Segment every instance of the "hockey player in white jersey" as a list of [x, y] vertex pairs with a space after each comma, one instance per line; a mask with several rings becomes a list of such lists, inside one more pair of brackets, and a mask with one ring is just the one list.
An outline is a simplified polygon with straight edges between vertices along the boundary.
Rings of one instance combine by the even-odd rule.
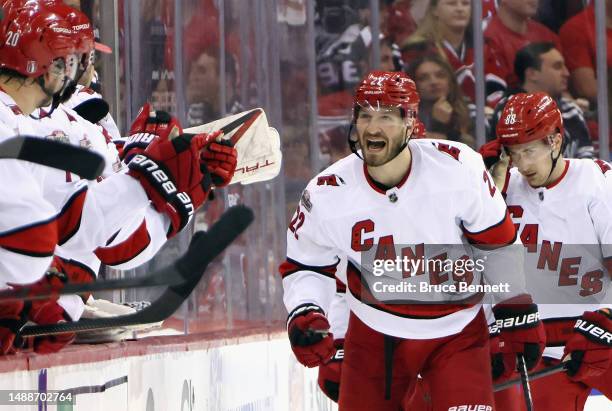
[[[101, 249], [111, 254], [121, 249], [130, 251], [130, 259], [138, 249], [121, 247], [127, 241], [137, 239], [146, 246], [151, 237], [173, 236], [187, 224], [196, 208], [204, 202], [211, 187], [211, 174], [201, 159], [201, 150], [211, 142], [207, 135], [181, 135], [171, 142], [158, 138], [130, 162], [127, 173], [112, 174], [98, 184], [88, 184], [82, 181], [47, 184], [58, 181], [58, 172], [65, 179], [65, 173], [42, 166], [9, 160], [0, 161], [2, 183], [0, 235], [0, 287], [27, 283], [57, 281], [54, 275], [40, 277], [49, 265], [56, 244], [61, 245], [67, 256]], [[36, 135], [36, 124], [29, 116], [36, 108], [49, 104], [50, 99], [58, 96], [75, 76], [78, 58], [75, 53], [77, 47], [70, 24], [48, 6], [42, 7], [39, 2], [8, 1], [3, 4], [3, 17], [0, 28], [2, 38], [0, 50], [0, 132], [0, 140], [17, 134]], [[41, 324], [49, 324], [65, 320], [64, 312], [53, 299], [28, 305], [3, 303], [0, 307], [0, 339], [2, 352], [10, 351], [16, 331], [24, 319]], [[34, 349], [40, 352], [54, 351], [67, 343], [72, 335], [56, 336], [34, 340]], [[134, 228], [131, 217], [156, 212], [158, 223], [149, 225], [147, 220]]]
[[[539, 306], [547, 337], [547, 345], [539, 368], [552, 366], [569, 357], [565, 372], [531, 382], [534, 409], [541, 411], [582, 410], [591, 389], [595, 388], [612, 400], [612, 323], [610, 286], [612, 271], [612, 171], [610, 165], [602, 160], [563, 159], [563, 124], [561, 114], [552, 98], [542, 92], [531, 94], [521, 93], [513, 96], [506, 105], [496, 129], [498, 139], [482, 151], [494, 154], [501, 145], [505, 148], [507, 156], [495, 165], [495, 174], [506, 177], [499, 182], [506, 199], [509, 211], [525, 246], [525, 259], [529, 290]], [[496, 410], [511, 410], [522, 409], [524, 401], [508, 398], [508, 392], [496, 396]], [[507, 171], [508, 159], [512, 166]]]
[[[387, 256], [395, 252], [395, 244], [460, 244], [464, 241], [480, 246], [493, 245], [505, 250], [516, 241], [516, 232], [499, 191], [494, 186], [480, 156], [464, 145], [426, 139], [411, 140], [419, 98], [413, 81], [402, 73], [373, 71], [363, 81], [356, 91], [354, 115], [356, 138], [352, 140], [362, 150], [339, 161], [314, 178], [304, 191], [287, 233], [287, 259], [279, 268], [283, 280], [285, 304], [289, 312], [288, 333], [294, 354], [302, 364], [312, 367], [327, 363], [334, 354], [333, 338], [326, 315], [336, 291], [336, 267], [341, 258], [347, 257], [348, 267], [341, 279], [347, 286], [347, 299], [351, 312], [345, 342], [339, 398], [340, 410], [397, 410], [419, 374], [432, 383], [433, 410], [456, 410], [468, 406], [488, 410], [494, 409], [488, 346], [488, 331], [480, 303], [481, 295], [471, 294], [465, 299], [451, 303], [420, 304], [409, 299], [407, 303], [377, 299], [366, 280], [370, 277], [363, 257], [371, 250]], [[506, 265], [515, 278], [506, 278], [513, 286], [496, 307], [496, 313], [506, 326], [502, 331], [507, 355], [523, 354], [531, 366], [538, 360], [544, 345], [544, 332], [535, 307], [521, 285], [521, 269], [507, 259]], [[492, 283], [501, 282], [503, 278], [492, 278], [500, 267], [488, 266]], [[448, 276], [437, 280], [452, 282], [454, 277]], [[513, 326], [518, 320], [527, 326], [520, 328]], [[401, 252], [414, 252], [408, 247]]]
[[[37, 135], [75, 145], [92, 150], [103, 156], [106, 166], [100, 178], [106, 178], [120, 170], [121, 164], [118, 151], [107, 132], [100, 126], [85, 119], [64, 104], [76, 91], [75, 83], [89, 70], [92, 63], [91, 56], [94, 50], [94, 32], [88, 18], [83, 13], [56, 0], [42, 0], [40, 3], [65, 19], [72, 27], [78, 63], [75, 81], [68, 85], [60, 96], [49, 105], [36, 110], [32, 115]], [[165, 223], [163, 215], [150, 208], [143, 213], [137, 211], [125, 219], [132, 219], [132, 229], [126, 224], [120, 235], [107, 245], [94, 250], [85, 250], [77, 255], [74, 251], [66, 253], [61, 245], [56, 248], [53, 268], [66, 275], [71, 283], [81, 283], [94, 281], [102, 263], [115, 268], [127, 269], [135, 267], [150, 259], [166, 241], [163, 229]], [[86, 294], [81, 297], [64, 295], [59, 298], [58, 303], [72, 320], [79, 320], [90, 295]], [[55, 179], [47, 178], [46, 186], [60, 185], [79, 180], [79, 176], [54, 172]], [[143, 225], [149, 228], [149, 236], [143, 236]]]

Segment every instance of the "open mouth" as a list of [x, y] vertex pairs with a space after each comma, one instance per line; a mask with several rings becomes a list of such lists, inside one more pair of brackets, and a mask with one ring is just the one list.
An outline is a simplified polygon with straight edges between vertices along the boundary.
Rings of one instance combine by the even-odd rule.
[[383, 140], [377, 139], [368, 139], [366, 140], [367, 144], [367, 149], [374, 152], [383, 150], [385, 148], [386, 144], [387, 143]]

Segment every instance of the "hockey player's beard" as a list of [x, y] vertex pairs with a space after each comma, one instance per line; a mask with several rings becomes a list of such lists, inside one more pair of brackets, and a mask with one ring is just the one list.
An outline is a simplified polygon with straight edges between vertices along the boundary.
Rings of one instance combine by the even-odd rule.
[[[405, 147], [401, 138], [389, 138], [378, 135], [368, 135], [362, 137], [360, 143], [364, 160], [367, 166], [374, 167], [379, 167], [393, 160]], [[368, 142], [369, 139], [379, 142], [384, 140], [384, 147], [381, 149], [373, 150], [374, 146], [381, 143], [376, 143]]]

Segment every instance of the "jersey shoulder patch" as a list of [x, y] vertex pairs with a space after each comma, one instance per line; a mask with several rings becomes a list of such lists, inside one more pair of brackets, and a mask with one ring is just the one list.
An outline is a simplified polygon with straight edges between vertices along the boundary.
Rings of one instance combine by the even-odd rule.
[[442, 153], [444, 153], [450, 156], [456, 160], [459, 161], [459, 157], [461, 152], [461, 149], [455, 146], [450, 145], [442, 142], [437, 142], [435, 143], [431, 143]]
[[[438, 159], [448, 167], [476, 171], [481, 175], [484, 164], [481, 155], [465, 144], [458, 142], [445, 140], [427, 139], [419, 139], [410, 142], [415, 144], [430, 156], [433, 161]], [[446, 158], [447, 161], [441, 160]]]
[[610, 165], [610, 164], [603, 160], [599, 159], [594, 159], [593, 161], [599, 168], [604, 175], [609, 171], [612, 170], [612, 168]]
[[346, 184], [344, 180], [340, 175], [334, 174], [327, 174], [325, 175], [319, 175], [317, 178], [317, 185], [320, 186], [338, 186], [342, 184]]

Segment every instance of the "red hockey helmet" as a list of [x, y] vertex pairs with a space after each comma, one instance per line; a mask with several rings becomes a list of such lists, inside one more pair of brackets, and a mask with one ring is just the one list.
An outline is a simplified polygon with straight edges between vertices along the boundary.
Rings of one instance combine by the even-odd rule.
[[67, 21], [72, 26], [73, 34], [77, 40], [76, 50], [80, 54], [89, 54], [94, 48], [95, 39], [93, 27], [89, 19], [85, 14], [78, 10], [65, 4], [60, 0], [44, 0], [43, 3], [47, 9], [59, 15]]
[[359, 108], [370, 107], [377, 109], [382, 106], [394, 106], [400, 108], [403, 116], [415, 117], [418, 110], [418, 106], [420, 99], [414, 81], [408, 77], [405, 73], [401, 72], [371, 71], [365, 78], [357, 88], [354, 99], [355, 116]]
[[531, 94], [519, 93], [510, 97], [507, 102], [502, 112], [496, 127], [496, 134], [502, 145], [506, 146], [526, 143], [546, 138], [552, 134], [559, 133], [563, 136], [564, 131], [562, 117], [555, 100], [543, 92], [538, 92]]
[[46, 72], [55, 59], [65, 58], [75, 52], [76, 46], [71, 25], [59, 15], [49, 10], [38, 2], [30, 1], [6, 1], [2, 7], [3, 17], [0, 27], [0, 67], [11, 69], [27, 77], [38, 77]]

